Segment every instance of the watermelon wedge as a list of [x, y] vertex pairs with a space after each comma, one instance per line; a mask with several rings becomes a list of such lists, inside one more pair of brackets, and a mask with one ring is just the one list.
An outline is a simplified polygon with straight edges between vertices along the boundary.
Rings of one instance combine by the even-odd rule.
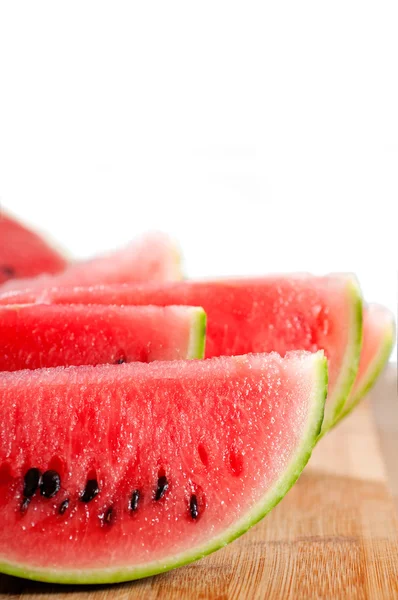
[[159, 307], [59, 305], [36, 304], [0, 307], [0, 336], [1, 342], [0, 371], [12, 371], [48, 367], [130, 362], [134, 361], [149, 362], [156, 360], [173, 360], [185, 358], [203, 358], [204, 350], [206, 316], [203, 309], [194, 307]]
[[370, 390], [383, 370], [388, 360], [395, 342], [395, 325], [393, 315], [385, 307], [375, 304], [371, 304], [364, 308], [363, 319], [363, 342], [358, 372], [356, 380], [338, 421], [348, 415], [359, 402]]
[[108, 286], [100, 286], [89, 288], [58, 288], [45, 291], [38, 296], [34, 291], [0, 296], [0, 305], [9, 302], [34, 302], [39, 296], [44, 302], [61, 303], [136, 305], [149, 304], [160, 305], [179, 304], [203, 307], [207, 314], [206, 357], [276, 351], [282, 355], [288, 351], [301, 349], [312, 351], [323, 349], [329, 361], [329, 392], [325, 410], [324, 433], [332, 426], [343, 407], [356, 376], [361, 348], [362, 324], [362, 298], [356, 281], [353, 277], [345, 276], [315, 277], [298, 275], [290, 275], [251, 279], [204, 281], [188, 281], [159, 284]]
[[180, 258], [177, 248], [167, 235], [157, 232], [140, 237], [128, 246], [111, 254], [97, 257], [91, 260], [72, 263], [61, 273], [51, 276], [43, 276], [30, 279], [10, 280], [1, 286], [1, 291], [32, 289], [39, 292], [53, 286], [67, 286], [105, 284], [155, 280], [160, 281], [167, 281], [181, 278]]
[[265, 515], [282, 499], [307, 463], [321, 428], [327, 384], [326, 360], [321, 352], [315, 353], [289, 353], [283, 359], [277, 354], [217, 358], [203, 361], [180, 361], [60, 368], [0, 374], [0, 509], [2, 517], [0, 532], [0, 568], [2, 572], [38, 580], [67, 583], [107, 583], [145, 577], [194, 561], [234, 540]]
[[1, 211], [0, 214], [0, 285], [7, 281], [12, 281], [15, 285], [15, 280], [21, 278], [34, 277], [43, 273], [51, 274], [55, 274], [65, 269], [67, 263], [64, 257], [47, 243], [43, 238], [10, 216]]

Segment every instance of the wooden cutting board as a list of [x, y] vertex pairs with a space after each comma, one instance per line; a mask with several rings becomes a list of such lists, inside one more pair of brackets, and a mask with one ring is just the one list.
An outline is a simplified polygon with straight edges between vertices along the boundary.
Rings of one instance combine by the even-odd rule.
[[241, 599], [303, 600], [324, 598], [332, 600], [347, 599], [398, 599], [398, 531], [392, 489], [398, 503], [398, 413], [396, 368], [389, 368], [373, 395], [373, 403], [365, 402], [338, 428], [319, 443], [308, 466], [298, 482], [281, 503], [268, 517], [241, 538], [226, 548], [194, 564], [169, 573], [136, 582], [114, 586], [79, 588], [32, 583], [0, 575], [0, 600], [61, 600], [194, 599], [236, 600]]

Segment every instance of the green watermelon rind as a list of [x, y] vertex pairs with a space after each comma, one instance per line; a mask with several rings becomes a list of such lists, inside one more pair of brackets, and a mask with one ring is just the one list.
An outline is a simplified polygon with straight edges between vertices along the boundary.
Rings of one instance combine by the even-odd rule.
[[6, 574], [28, 579], [52, 583], [69, 584], [98, 584], [117, 583], [145, 578], [153, 575], [160, 574], [196, 561], [217, 550], [222, 548], [243, 534], [267, 515], [283, 498], [297, 480], [307, 463], [317, 442], [323, 421], [328, 379], [327, 361], [322, 352], [313, 355], [313, 391], [310, 402], [310, 407], [307, 418], [308, 424], [306, 431], [301, 437], [301, 441], [292, 460], [279, 479], [268, 491], [252, 510], [222, 534], [208, 543], [183, 554], [177, 555], [163, 562], [159, 561], [135, 568], [123, 568], [119, 569], [80, 571], [71, 571], [32, 569], [19, 565], [0, 562], [0, 571]]
[[395, 341], [395, 324], [392, 318], [386, 327], [382, 346], [379, 352], [373, 360], [366, 373], [363, 383], [357, 391], [348, 398], [348, 401], [335, 423], [335, 425], [350, 414], [359, 403], [369, 392], [372, 389], [387, 363], [391, 354]]
[[325, 416], [320, 437], [329, 431], [334, 425], [343, 411], [351, 390], [355, 382], [358, 371], [362, 345], [363, 323], [363, 300], [360, 288], [355, 278], [351, 278], [347, 280], [347, 289], [348, 301], [351, 305], [350, 324], [350, 332], [345, 354], [340, 371], [339, 377], [334, 390], [334, 397], [332, 403], [326, 403]]
[[[202, 307], [188, 307], [190, 314], [190, 333], [186, 355], [183, 356], [184, 359], [203, 359], [205, 354], [207, 315]], [[0, 310], [11, 310], [15, 311], [23, 308], [33, 306], [30, 304], [7, 304], [9, 305], [0, 306]], [[176, 307], [180, 310], [181, 306]]]
[[191, 330], [186, 359], [203, 359], [205, 354], [206, 333], [207, 317], [206, 313], [202, 307], [192, 307], [192, 315]]

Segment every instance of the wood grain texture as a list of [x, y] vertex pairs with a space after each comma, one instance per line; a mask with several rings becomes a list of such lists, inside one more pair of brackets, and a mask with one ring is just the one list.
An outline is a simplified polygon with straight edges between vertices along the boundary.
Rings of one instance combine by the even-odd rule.
[[264, 520], [241, 538], [226, 548], [196, 563], [169, 573], [136, 582], [113, 586], [83, 588], [47, 585], [0, 576], [0, 600], [95, 600], [210, 599], [225, 600], [256, 599], [289, 600], [326, 599], [335, 600], [398, 599], [398, 531], [395, 509], [389, 486], [398, 494], [398, 420], [396, 416], [396, 370], [390, 369], [377, 389], [372, 407], [366, 401], [333, 432], [321, 441], [302, 477], [278, 507]]

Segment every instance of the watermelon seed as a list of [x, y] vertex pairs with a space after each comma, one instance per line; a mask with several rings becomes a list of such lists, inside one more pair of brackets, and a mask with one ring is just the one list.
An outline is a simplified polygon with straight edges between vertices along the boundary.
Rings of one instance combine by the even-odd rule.
[[63, 515], [66, 511], [69, 505], [71, 499], [67, 498], [60, 504], [59, 510], [59, 514]]
[[97, 480], [95, 479], [89, 479], [86, 484], [86, 486], [83, 492], [80, 497], [80, 500], [85, 503], [89, 503], [91, 501], [97, 496], [100, 491]]
[[30, 497], [26, 497], [25, 499], [24, 497], [22, 504], [21, 502], [21, 507], [20, 509], [22, 514], [26, 513], [26, 512], [31, 501], [31, 499]]
[[140, 491], [138, 490], [134, 490], [132, 494], [130, 502], [130, 507], [129, 505], [130, 510], [134, 512], [135, 511], [138, 509], [138, 506], [140, 498]]
[[157, 488], [155, 494], [155, 500], [157, 501], [164, 497], [169, 487], [169, 484], [167, 479], [165, 475], [163, 475], [158, 478]]
[[115, 361], [115, 364], [122, 364], [126, 362], [127, 362], [126, 356], [122, 355]]
[[198, 505], [197, 496], [194, 494], [192, 494], [190, 499], [189, 508], [192, 519], [197, 519], [199, 515]]
[[10, 278], [15, 277], [16, 273], [14, 268], [10, 266], [5, 265], [1, 267], [1, 270], [2, 272], [5, 276]]
[[24, 485], [23, 494], [24, 498], [31, 498], [36, 492], [41, 483], [41, 473], [39, 469], [35, 468], [31, 468], [26, 472], [24, 479]]
[[115, 516], [115, 513], [113, 507], [109, 507], [105, 513], [102, 520], [102, 523], [106, 525], [110, 525], [113, 521]]
[[61, 482], [59, 474], [53, 470], [48, 470], [43, 474], [42, 479], [40, 485], [40, 492], [43, 497], [49, 498], [53, 498], [59, 491], [61, 486]]

